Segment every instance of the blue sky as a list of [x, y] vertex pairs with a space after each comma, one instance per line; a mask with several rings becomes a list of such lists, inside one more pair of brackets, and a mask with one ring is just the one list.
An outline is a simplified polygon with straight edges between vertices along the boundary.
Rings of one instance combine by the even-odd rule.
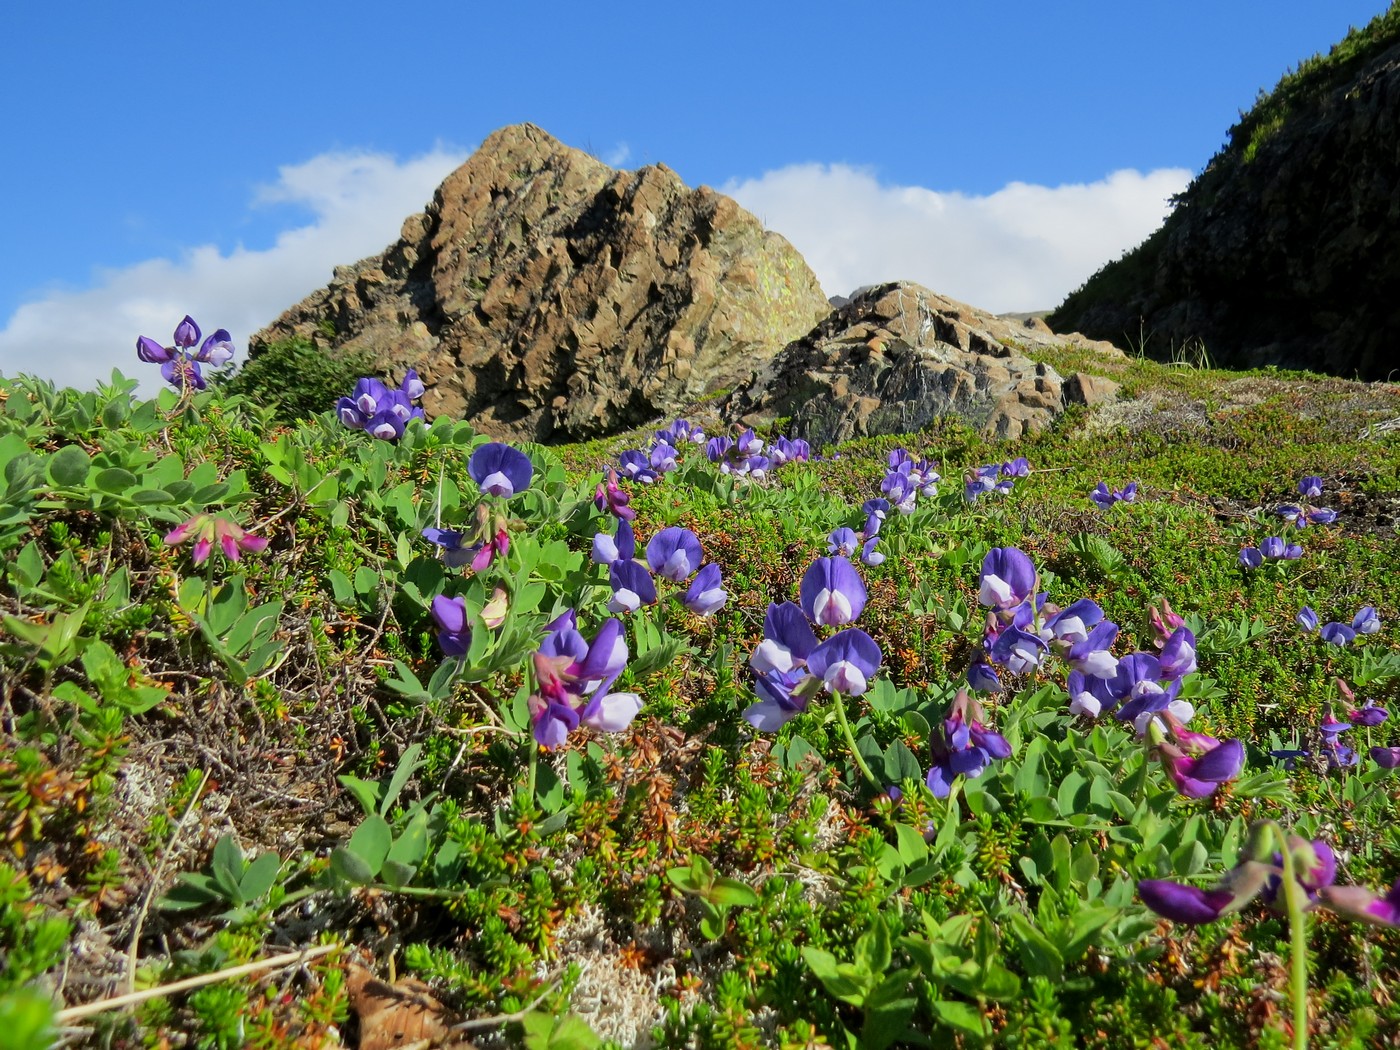
[[860, 15], [848, 4], [703, 3], [337, 3], [75, 3], [11, 5], [0, 22], [0, 79], [11, 158], [0, 174], [0, 373], [30, 371], [84, 387], [116, 365], [136, 375], [135, 336], [166, 338], [187, 308], [207, 327], [230, 326], [237, 342], [329, 278], [332, 267], [381, 250], [445, 175], [496, 127], [525, 120], [622, 168], [664, 161], [687, 182], [725, 189], [800, 248], [831, 295], [874, 280], [905, 276], [990, 310], [1045, 309], [1160, 223], [1167, 199], [1210, 159], [1239, 113], [1288, 69], [1386, 9], [1383, 0], [1109, 2], [883, 3]]

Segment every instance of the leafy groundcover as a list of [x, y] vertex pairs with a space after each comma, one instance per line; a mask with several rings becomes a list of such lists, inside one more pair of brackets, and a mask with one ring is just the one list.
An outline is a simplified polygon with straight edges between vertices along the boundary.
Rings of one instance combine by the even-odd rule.
[[1230, 374], [1101, 361], [1124, 397], [1012, 447], [989, 443], [952, 419], [924, 432], [821, 450], [698, 412], [607, 443], [549, 449], [492, 442], [464, 421], [420, 418], [416, 376], [363, 381], [334, 408], [297, 424], [197, 373], [223, 353], [149, 346], [176, 388], [142, 401], [120, 374], [92, 393], [0, 378], [0, 1041], [9, 1047], [89, 1046], [1234, 1047], [1400, 1045], [1397, 790], [1396, 522], [1400, 388], [1276, 373]]

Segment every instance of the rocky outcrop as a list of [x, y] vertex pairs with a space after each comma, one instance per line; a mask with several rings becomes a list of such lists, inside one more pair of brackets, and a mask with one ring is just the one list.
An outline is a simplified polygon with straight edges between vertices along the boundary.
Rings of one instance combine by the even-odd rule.
[[792, 343], [719, 405], [721, 414], [757, 426], [785, 417], [792, 433], [818, 445], [863, 436], [916, 431], [941, 416], [956, 415], [992, 436], [1014, 439], [1047, 426], [1071, 401], [1089, 404], [1115, 397], [1117, 388], [1111, 380], [1074, 373], [1067, 383], [1053, 368], [1024, 356], [1023, 349], [1074, 344], [1109, 357], [1123, 357], [1111, 344], [1055, 335], [1034, 319], [1015, 321], [998, 318], [909, 282], [895, 282], [860, 290], [803, 338]]
[[1200, 359], [1202, 348], [1214, 363], [1238, 367], [1272, 365], [1304, 368], [1366, 379], [1385, 379], [1400, 363], [1400, 134], [1400, 8], [1398, 4], [1321, 57], [1302, 64], [1231, 129], [1229, 142], [1185, 192], [1161, 229], [1126, 257], [1105, 267], [1048, 317], [1052, 327], [1072, 327], [1104, 338], [1141, 340], [1145, 354]]
[[414, 367], [429, 388], [423, 402], [427, 414], [463, 417], [493, 436], [542, 441], [576, 440], [604, 434], [668, 414], [749, 374], [831, 310], [814, 275], [792, 246], [735, 203], [709, 188], [690, 189], [664, 164], [620, 172], [526, 124], [500, 129], [441, 184], [427, 210], [406, 220], [399, 240], [380, 255], [336, 270], [333, 280], [251, 339], [250, 353], [290, 336], [309, 338], [330, 352], [369, 350], [391, 375]]

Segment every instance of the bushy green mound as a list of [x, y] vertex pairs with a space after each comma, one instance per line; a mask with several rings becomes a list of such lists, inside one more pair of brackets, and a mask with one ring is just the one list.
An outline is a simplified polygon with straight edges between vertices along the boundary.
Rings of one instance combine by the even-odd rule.
[[1400, 257], [1394, 236], [1394, 174], [1400, 142], [1400, 3], [1394, 5], [1330, 49], [1299, 64], [1230, 127], [1225, 144], [1174, 203], [1174, 211], [1145, 242], [1099, 270], [1046, 318], [1055, 331], [1081, 331], [1164, 361], [1208, 353], [1214, 362], [1239, 367], [1270, 365], [1307, 368], [1366, 379], [1384, 379], [1395, 369], [1396, 322], [1391, 303]]
[[[1060, 356], [1051, 364], [1113, 371], [1127, 397], [1011, 448], [990, 444], [957, 422], [761, 469], [736, 446], [715, 461], [673, 433], [678, 467], [646, 482], [626, 439], [555, 449], [527, 446], [528, 466], [456, 420], [412, 421], [390, 442], [325, 412], [283, 425], [273, 409], [222, 391], [134, 402], [128, 381], [83, 394], [24, 379], [0, 381], [0, 1022], [14, 1047], [41, 1047], [54, 1014], [83, 1045], [362, 1046], [410, 1023], [430, 1045], [624, 1046], [1285, 1046], [1289, 924], [1257, 903], [1197, 928], [1160, 919], [1138, 899], [1139, 879], [1181, 880], [1205, 888], [1251, 857], [1250, 828], [1267, 819], [1336, 852], [1339, 882], [1381, 890], [1400, 876], [1394, 777], [1368, 751], [1400, 744], [1393, 719], [1323, 736], [1326, 713], [1397, 702], [1395, 563], [1400, 392], [1304, 375], [1219, 373]], [[1072, 714], [1066, 663], [998, 664], [1000, 687], [969, 708], [956, 696], [970, 665], [983, 661], [989, 551], [1023, 551], [1054, 606], [1091, 598], [1121, 629], [1112, 652], [1155, 651], [1164, 599], [1192, 633], [1198, 667], [1171, 687], [1196, 708], [1193, 731], [1243, 743], [1244, 766], [1198, 799], [1186, 796], [1161, 738], [1109, 715]], [[1400, 1030], [1398, 935], [1320, 910], [1311, 924], [1310, 1026], [1318, 1046], [1371, 1047]], [[756, 731], [754, 659], [770, 604], [787, 601], [823, 646], [856, 629], [879, 646], [879, 670], [856, 677], [856, 657], [799, 687], [776, 732]], [[944, 474], [878, 525], [879, 564], [856, 565], [862, 598], [805, 585], [838, 526], [875, 534], [864, 503], [879, 496], [897, 446]], [[627, 541], [611, 509], [626, 513], [658, 599], [631, 612], [609, 544]], [[716, 611], [695, 597], [698, 564], [665, 529], [690, 529], [728, 597]], [[950, 765], [960, 710], [980, 726], [986, 761]], [[1362, 633], [1338, 646], [1297, 625], [1303, 606]], [[1274, 512], [1280, 503], [1336, 509], [1336, 523], [1294, 528]], [[1303, 549], [1250, 569], [1240, 559], [1273, 536]], [[80, 1009], [141, 988], [154, 991], [128, 1010]], [[1101, 509], [1089, 497], [1098, 482], [1136, 497]], [[940, 796], [926, 776], [942, 761], [954, 787]], [[1302, 476], [1317, 476], [1322, 495], [1299, 495]], [[234, 969], [291, 952], [270, 970]]]

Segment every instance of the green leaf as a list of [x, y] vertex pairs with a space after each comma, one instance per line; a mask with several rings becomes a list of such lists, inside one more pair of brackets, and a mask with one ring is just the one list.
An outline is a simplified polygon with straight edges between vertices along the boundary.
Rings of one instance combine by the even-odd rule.
[[919, 780], [924, 776], [920, 761], [901, 739], [895, 739], [886, 750], [883, 757], [885, 775], [887, 780], [893, 783], [898, 783], [908, 779]]
[[244, 870], [243, 854], [234, 836], [230, 833], [224, 835], [216, 842], [211, 859], [211, 875], [225, 898], [234, 903], [243, 903], [239, 890]]
[[759, 899], [757, 893], [747, 885], [737, 880], [723, 877], [716, 879], [705, 895], [710, 902], [721, 907], [750, 907], [756, 905]]
[[377, 869], [372, 869], [368, 862], [358, 856], [345, 846], [339, 846], [332, 851], [329, 861], [331, 871], [343, 881], [356, 885], [367, 885], [373, 881], [377, 873]]
[[415, 771], [424, 764], [421, 758], [422, 746], [416, 743], [405, 750], [397, 766], [388, 783], [378, 808], [381, 816], [387, 816], [391, 808]]
[[345, 774], [337, 777], [338, 781], [353, 795], [367, 815], [371, 815], [376, 812], [380, 786], [377, 782], [366, 781], [351, 775]]
[[91, 468], [91, 461], [84, 449], [76, 445], [68, 445], [49, 456], [46, 466], [48, 477], [56, 487], [75, 488], [85, 483]]
[[699, 895], [706, 889], [707, 883], [703, 882], [690, 867], [668, 868], [665, 874], [672, 884], [685, 893]]
[[99, 471], [92, 480], [92, 485], [101, 491], [115, 495], [123, 495], [136, 486], [138, 482], [136, 475], [126, 469], [115, 467], [110, 467]]
[[939, 1022], [966, 1036], [982, 1041], [992, 1033], [982, 1013], [974, 1006], [959, 1001], [939, 1000], [932, 1005]]
[[884, 921], [877, 917], [873, 922], [869, 930], [857, 939], [855, 946], [855, 964], [864, 972], [874, 975], [883, 974], [890, 966], [892, 955], [891, 941], [889, 931]]
[[239, 897], [241, 902], [250, 902], [258, 900], [268, 893], [276, 881], [281, 867], [281, 858], [275, 853], [269, 851], [262, 854], [248, 866], [239, 883]]
[[392, 831], [388, 823], [382, 816], [373, 815], [366, 818], [352, 835], [345, 847], [348, 851], [363, 862], [372, 876], [378, 874], [388, 854], [393, 842]]
[[175, 502], [175, 497], [165, 489], [146, 487], [131, 493], [129, 497], [134, 504], [145, 506], [169, 504]]

